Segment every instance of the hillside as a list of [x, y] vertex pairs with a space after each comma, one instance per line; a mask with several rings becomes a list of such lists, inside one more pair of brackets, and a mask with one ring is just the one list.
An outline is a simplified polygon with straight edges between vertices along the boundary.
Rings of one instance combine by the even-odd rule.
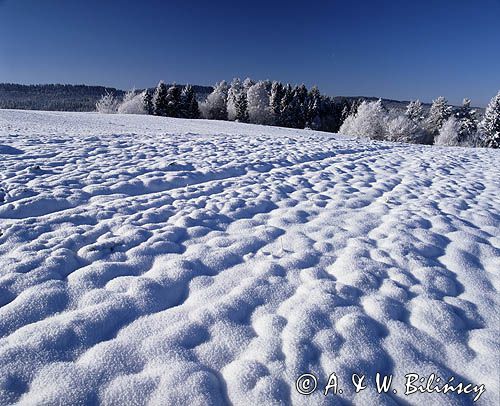
[[[16, 109], [31, 110], [54, 111], [65, 111], [88, 112], [95, 110], [95, 103], [106, 91], [121, 98], [125, 92], [124, 90], [99, 86], [50, 84], [46, 85], [24, 85], [4, 83], [0, 83], [0, 109]], [[405, 110], [409, 101], [401, 101], [389, 99], [382, 99], [384, 106], [388, 108], [394, 108], [400, 110]], [[208, 86], [193, 85], [198, 101], [204, 101], [213, 88]], [[341, 103], [344, 99], [352, 102], [359, 99], [372, 101], [379, 99], [375, 97], [357, 96], [337, 96], [333, 98], [336, 102]], [[429, 109], [431, 104], [423, 103], [424, 109]], [[483, 114], [484, 108], [476, 108], [480, 114]]]
[[[215, 121], [172, 119], [163, 117], [88, 113], [35, 112], [0, 110], [0, 404], [84, 404], [271, 405], [403, 404], [470, 405], [477, 396], [481, 405], [498, 405], [498, 340], [500, 229], [499, 150], [442, 147], [366, 141], [327, 133]], [[438, 375], [442, 380], [477, 384], [475, 393], [405, 393], [405, 374]], [[297, 392], [296, 381], [305, 372], [316, 375], [319, 387], [310, 397]], [[395, 377], [390, 392], [377, 394], [374, 381], [377, 372]], [[325, 397], [322, 393], [331, 373], [338, 377], [342, 391]], [[366, 375], [367, 388], [356, 394], [350, 380], [353, 373]]]
[[[72, 85], [51, 84], [45, 85], [24, 85], [4, 83], [0, 83], [0, 109], [17, 109], [30, 110], [63, 111], [90, 112], [95, 110], [95, 104], [100, 98], [100, 97], [108, 92], [118, 97], [122, 97], [125, 91], [113, 88], [100, 86]], [[198, 86], [194, 86], [195, 90], [199, 98], [204, 98], [207, 94], [211, 92], [211, 87]]]

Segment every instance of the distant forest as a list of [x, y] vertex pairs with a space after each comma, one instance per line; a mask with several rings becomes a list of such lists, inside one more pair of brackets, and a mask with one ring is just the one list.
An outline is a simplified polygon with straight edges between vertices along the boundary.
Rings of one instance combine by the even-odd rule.
[[[49, 84], [39, 85], [25, 85], [5, 83], [0, 83], [0, 109], [13, 109], [36, 110], [59, 111], [69, 111], [86, 112], [95, 111], [97, 101], [105, 94], [110, 94], [117, 98], [124, 97], [125, 91], [113, 88], [98, 86], [76, 85]], [[214, 88], [205, 86], [193, 86], [198, 98], [203, 101]]]
[[[105, 94], [110, 94], [118, 99], [123, 97], [126, 92], [122, 90], [114, 88], [99, 86], [77, 85], [50, 84], [36, 85], [25, 85], [5, 83], [0, 83], [0, 109], [13, 109], [59, 111], [71, 111], [88, 112], [95, 111], [97, 101]], [[192, 85], [199, 103], [203, 101], [213, 90], [213, 86], [208, 86]], [[382, 99], [384, 106], [388, 108], [396, 108], [402, 110], [406, 109], [408, 101], [402, 101]], [[350, 97], [338, 96], [333, 98], [334, 102], [341, 103], [345, 101], [363, 100], [370, 101], [378, 100], [378, 98], [361, 96], [357, 97]], [[425, 110], [430, 109], [430, 104], [422, 103]], [[138, 92], [146, 89], [137, 89]]]

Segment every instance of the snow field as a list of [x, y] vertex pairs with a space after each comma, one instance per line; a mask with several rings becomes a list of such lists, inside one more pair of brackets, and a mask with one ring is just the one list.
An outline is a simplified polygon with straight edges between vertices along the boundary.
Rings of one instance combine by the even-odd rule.
[[[357, 395], [348, 383], [352, 373], [393, 374], [398, 389], [409, 372], [485, 384], [486, 390], [478, 404], [498, 404], [499, 321], [498, 317], [499, 223], [499, 151], [488, 149], [447, 148], [364, 141], [324, 133], [213, 121], [171, 119], [148, 116], [0, 111], [0, 404], [256, 404], [396, 404], [404, 401], [412, 404], [471, 405], [471, 396], [446, 394], [377, 394], [373, 384]], [[309, 397], [295, 392], [295, 380], [305, 372], [315, 373], [324, 386], [331, 372], [337, 372], [344, 394], [325, 398], [319, 390]]]

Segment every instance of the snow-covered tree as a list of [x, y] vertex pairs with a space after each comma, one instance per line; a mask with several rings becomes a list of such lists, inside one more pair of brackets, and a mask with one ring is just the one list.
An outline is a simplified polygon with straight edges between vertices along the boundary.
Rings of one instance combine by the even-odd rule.
[[227, 102], [228, 86], [226, 81], [221, 81], [215, 85], [213, 92], [209, 94], [206, 101], [200, 105], [200, 109], [204, 118], [210, 119], [221, 120], [227, 120], [228, 115], [227, 112]]
[[255, 81], [254, 81], [250, 78], [247, 77], [243, 82], [243, 89], [244, 87], [245, 91], [248, 91], [249, 88], [255, 84]]
[[284, 95], [284, 90], [283, 86], [280, 82], [274, 81], [272, 84], [271, 88], [270, 101], [270, 105], [271, 113], [273, 117], [273, 121], [275, 125], [281, 125], [281, 101]]
[[471, 99], [465, 98], [461, 107], [456, 111], [455, 116], [460, 128], [459, 131], [459, 141], [464, 142], [470, 138], [475, 136], [477, 132], [478, 128], [478, 121], [476, 115], [476, 111], [471, 108]]
[[167, 116], [168, 112], [168, 104], [167, 95], [168, 91], [167, 87], [163, 81], [160, 81], [156, 88], [153, 96], [154, 114], [160, 116]]
[[387, 123], [386, 128], [387, 134], [385, 139], [396, 142], [415, 143], [421, 143], [424, 136], [423, 129], [413, 120], [406, 115], [399, 114], [398, 112], [393, 111], [387, 118]]
[[167, 117], [181, 117], [181, 97], [182, 91], [180, 87], [175, 84], [168, 88], [166, 97], [167, 101]]
[[153, 94], [149, 89], [146, 89], [143, 93], [143, 102], [144, 110], [145, 110], [147, 114], [154, 114]]
[[416, 101], [411, 101], [407, 106], [407, 108], [405, 114], [409, 119], [417, 123], [423, 120], [424, 118], [424, 112], [422, 104], [419, 100], [414, 100]]
[[493, 148], [500, 148], [500, 90], [496, 96], [492, 98], [486, 109], [485, 114], [480, 126], [483, 133], [483, 142], [485, 146]]
[[248, 109], [248, 114], [250, 122], [258, 124], [266, 124], [270, 123], [271, 113], [269, 105], [269, 95], [267, 91], [267, 87], [265, 81], [259, 81], [248, 89], [247, 95]]
[[119, 103], [111, 93], [105, 93], [96, 103], [96, 111], [100, 113], [109, 113], [107, 114], [117, 113]]
[[182, 91], [181, 98], [180, 116], [186, 118], [194, 119], [199, 117], [200, 114], [198, 102], [196, 98], [196, 94], [193, 87], [189, 84], [184, 87]]
[[321, 110], [322, 98], [318, 88], [315, 85], [310, 91], [307, 98], [305, 111], [306, 127], [317, 130], [321, 128], [321, 119], [320, 114]]
[[237, 114], [237, 104], [241, 93], [246, 92], [239, 78], [234, 78], [228, 91], [227, 107], [228, 115], [228, 120], [232, 121], [236, 120]]
[[295, 120], [292, 102], [293, 102], [294, 97], [292, 88], [290, 84], [287, 84], [283, 90], [283, 97], [281, 98], [280, 109], [281, 125], [287, 127], [294, 127]]
[[306, 86], [303, 84], [294, 88], [293, 99], [292, 103], [295, 119], [294, 128], [304, 128], [306, 124], [307, 101], [308, 93]]
[[247, 123], [249, 120], [248, 106], [247, 99], [247, 94], [245, 91], [241, 91], [238, 96], [236, 102], [236, 118], [235, 116], [236, 121]]
[[441, 96], [436, 99], [432, 103], [427, 121], [427, 127], [430, 133], [434, 136], [436, 136], [446, 120], [452, 115], [452, 109], [450, 105], [449, 107], [447, 100]]
[[442, 146], [456, 146], [460, 145], [460, 123], [456, 118], [452, 116], [446, 120], [439, 131], [438, 135], [435, 138], [434, 144]]
[[129, 91], [124, 95], [122, 103], [118, 106], [118, 113], [125, 114], [146, 114], [143, 101], [145, 92], [137, 93], [134, 89]]
[[379, 140], [383, 140], [386, 135], [386, 115], [380, 99], [379, 101], [369, 102], [363, 101], [359, 106], [356, 113], [346, 118], [339, 131], [342, 134], [364, 138], [369, 138]]

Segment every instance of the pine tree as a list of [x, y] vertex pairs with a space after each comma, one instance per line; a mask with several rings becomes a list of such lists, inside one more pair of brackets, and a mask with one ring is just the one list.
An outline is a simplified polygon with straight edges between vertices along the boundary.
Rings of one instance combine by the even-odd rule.
[[168, 103], [167, 96], [168, 90], [164, 82], [160, 81], [156, 88], [153, 96], [154, 114], [158, 116], [167, 116], [168, 110]]
[[166, 97], [167, 101], [167, 117], [180, 117], [181, 100], [181, 96], [182, 92], [180, 87], [178, 87], [175, 84], [168, 88]]
[[243, 82], [243, 89], [244, 87], [245, 91], [248, 91], [249, 88], [255, 84], [255, 81], [254, 81], [250, 78], [247, 77]]
[[276, 125], [281, 125], [281, 101], [284, 95], [284, 90], [283, 85], [278, 81], [273, 82], [271, 87], [270, 102], [270, 106], [271, 112], [273, 116], [275, 126]]
[[440, 130], [444, 123], [452, 114], [452, 109], [450, 105], [449, 107], [447, 100], [441, 96], [434, 100], [430, 109], [427, 124], [428, 129], [432, 136], [437, 136]]
[[455, 114], [455, 118], [457, 121], [459, 128], [458, 135], [459, 142], [463, 142], [477, 133], [478, 123], [475, 110], [471, 108], [471, 99], [465, 98], [462, 105]]
[[409, 119], [416, 123], [420, 122], [424, 119], [422, 103], [418, 100], [414, 100], [416, 101], [411, 101], [407, 106], [407, 108], [405, 114]]
[[150, 90], [151, 89], [146, 89], [143, 96], [143, 102], [144, 110], [145, 110], [147, 114], [154, 114], [153, 94]]
[[233, 121], [237, 119], [237, 104], [241, 93], [246, 92], [239, 78], [234, 78], [228, 91], [227, 105], [228, 117], [229, 120]]
[[306, 104], [305, 115], [306, 121], [305, 126], [313, 129], [320, 129], [321, 125], [321, 120], [320, 115], [322, 98], [318, 88], [315, 85], [310, 91], [307, 98]]
[[184, 87], [181, 96], [181, 101], [180, 116], [186, 118], [194, 119], [199, 118], [199, 114], [200, 115], [198, 102], [196, 98], [196, 94], [193, 87], [189, 84]]
[[294, 89], [293, 107], [295, 118], [295, 123], [294, 128], [304, 128], [306, 124], [307, 101], [308, 93], [307, 89], [303, 83], [302, 85], [298, 86]]
[[244, 122], [245, 123], [249, 121], [248, 106], [247, 100], [247, 96], [246, 92], [242, 91], [241, 91], [238, 96], [236, 102], [236, 114], [235, 119], [240, 122]]
[[287, 84], [284, 88], [283, 95], [280, 105], [280, 109], [281, 125], [288, 127], [294, 127], [294, 115], [292, 103], [294, 98], [293, 91], [291, 85]]
[[484, 134], [484, 142], [485, 146], [492, 148], [500, 148], [500, 90], [496, 96], [492, 98], [486, 109], [483, 121], [481, 123], [481, 128]]

